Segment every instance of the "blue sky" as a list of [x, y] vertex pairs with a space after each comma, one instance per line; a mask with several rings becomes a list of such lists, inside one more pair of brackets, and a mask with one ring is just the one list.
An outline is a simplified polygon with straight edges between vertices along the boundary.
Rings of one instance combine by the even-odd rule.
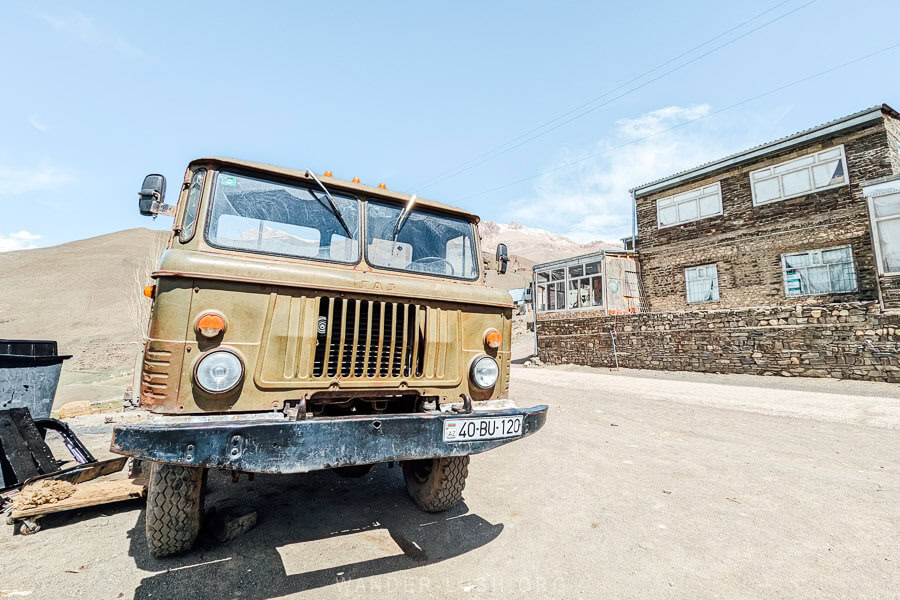
[[[3, 92], [0, 99], [0, 250], [50, 245], [137, 226], [170, 228], [171, 219], [151, 221], [136, 214], [136, 193], [144, 173], [159, 172], [179, 183], [188, 160], [205, 155], [231, 156], [353, 178], [461, 206], [489, 219], [541, 227], [582, 240], [618, 238], [630, 232], [628, 187], [880, 103], [900, 105], [900, 47], [731, 109], [733, 104], [899, 42], [900, 3], [894, 1], [780, 0], [740, 3], [688, 0], [682, 2], [306, 3], [3, 3], [0, 45]], [[733, 28], [730, 32], [588, 106], [591, 112], [455, 176], [425, 183]], [[576, 160], [580, 163], [534, 177]], [[700, 118], [675, 130], [666, 128]]]

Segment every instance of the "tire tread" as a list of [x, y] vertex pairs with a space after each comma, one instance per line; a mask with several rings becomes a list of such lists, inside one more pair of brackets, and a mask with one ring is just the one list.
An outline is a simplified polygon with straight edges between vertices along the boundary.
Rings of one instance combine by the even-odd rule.
[[431, 474], [424, 482], [420, 482], [413, 473], [412, 465], [407, 464], [403, 465], [407, 490], [420, 509], [427, 512], [442, 512], [449, 509], [462, 500], [462, 494], [465, 487], [470, 457], [465, 455], [460, 457], [447, 457], [435, 459]]
[[159, 463], [151, 463], [145, 524], [147, 545], [151, 555], [161, 557], [185, 551], [191, 547], [199, 534], [202, 508], [203, 469], [199, 468]]

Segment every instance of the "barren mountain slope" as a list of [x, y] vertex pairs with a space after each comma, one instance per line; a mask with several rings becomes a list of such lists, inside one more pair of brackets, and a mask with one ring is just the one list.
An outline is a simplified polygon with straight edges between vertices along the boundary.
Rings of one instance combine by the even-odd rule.
[[65, 363], [65, 370], [108, 373], [130, 369], [140, 336], [140, 322], [150, 301], [142, 295], [142, 287], [150, 283], [149, 274], [166, 242], [169, 232], [138, 228], [46, 248], [0, 253], [0, 338], [49, 339], [58, 341], [60, 353], [74, 355], [73, 359]]
[[509, 290], [517, 288], [527, 287], [530, 283], [532, 276], [532, 268], [535, 263], [528, 259], [511, 253], [509, 256], [509, 261], [506, 274], [501, 275], [496, 272], [494, 252], [483, 251], [483, 255], [488, 260], [488, 268], [486, 272], [486, 285], [493, 287], [497, 287]]
[[482, 250], [493, 254], [498, 243], [502, 242], [507, 244], [510, 253], [527, 259], [535, 263], [539, 263], [591, 253], [606, 249], [622, 249], [622, 244], [598, 240], [587, 243], [580, 243], [561, 235], [541, 229], [527, 227], [514, 222], [507, 224], [501, 224], [490, 221], [483, 221], [479, 226], [482, 242]]

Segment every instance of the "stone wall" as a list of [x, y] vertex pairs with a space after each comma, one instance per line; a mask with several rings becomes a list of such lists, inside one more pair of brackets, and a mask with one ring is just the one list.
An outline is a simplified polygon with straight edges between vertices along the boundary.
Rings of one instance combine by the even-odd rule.
[[900, 310], [900, 276], [880, 276], [880, 281], [883, 305], [887, 309]]
[[537, 331], [540, 360], [548, 364], [569, 363], [607, 367], [614, 366], [611, 334], [614, 330], [619, 365], [623, 367], [667, 370], [859, 379], [900, 383], [900, 314], [883, 314], [877, 302], [854, 302], [816, 306], [799, 304], [792, 307], [776, 306], [749, 309], [651, 313], [625, 315], [546, 313], [538, 317]]
[[900, 173], [900, 120], [894, 118], [886, 114], [885, 119], [885, 125], [890, 147], [890, 155], [895, 173]]
[[[892, 119], [888, 126], [883, 122], [860, 131], [845, 133], [790, 151], [782, 153], [637, 199], [639, 239], [638, 250], [644, 288], [652, 311], [671, 311], [761, 306], [870, 301], [878, 300], [878, 287], [866, 199], [862, 195], [861, 183], [893, 174], [897, 160], [892, 143], [898, 126]], [[845, 146], [849, 185], [759, 206], [753, 206], [749, 175], [750, 171], [841, 144]], [[826, 296], [786, 297], [782, 272], [781, 254], [829, 247], [849, 244], [853, 251], [858, 286], [855, 292]], [[680, 225], [660, 229], [657, 225], [656, 199], [717, 182], [721, 184], [723, 214]], [[712, 263], [717, 264], [720, 301], [701, 304], [687, 304], [684, 268]]]

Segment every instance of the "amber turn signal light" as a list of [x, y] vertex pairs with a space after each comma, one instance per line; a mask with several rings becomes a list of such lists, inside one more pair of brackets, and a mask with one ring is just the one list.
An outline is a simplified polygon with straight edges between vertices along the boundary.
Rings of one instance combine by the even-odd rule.
[[143, 288], [143, 295], [149, 298], [153, 298], [155, 291], [155, 285], [148, 285]]
[[224, 319], [221, 315], [214, 313], [205, 313], [199, 317], [196, 328], [199, 333], [205, 337], [212, 338], [217, 336], [224, 331], [226, 325]]
[[485, 343], [488, 347], [496, 349], [500, 347], [503, 339], [501, 334], [497, 329], [491, 328], [486, 331], [484, 338]]

